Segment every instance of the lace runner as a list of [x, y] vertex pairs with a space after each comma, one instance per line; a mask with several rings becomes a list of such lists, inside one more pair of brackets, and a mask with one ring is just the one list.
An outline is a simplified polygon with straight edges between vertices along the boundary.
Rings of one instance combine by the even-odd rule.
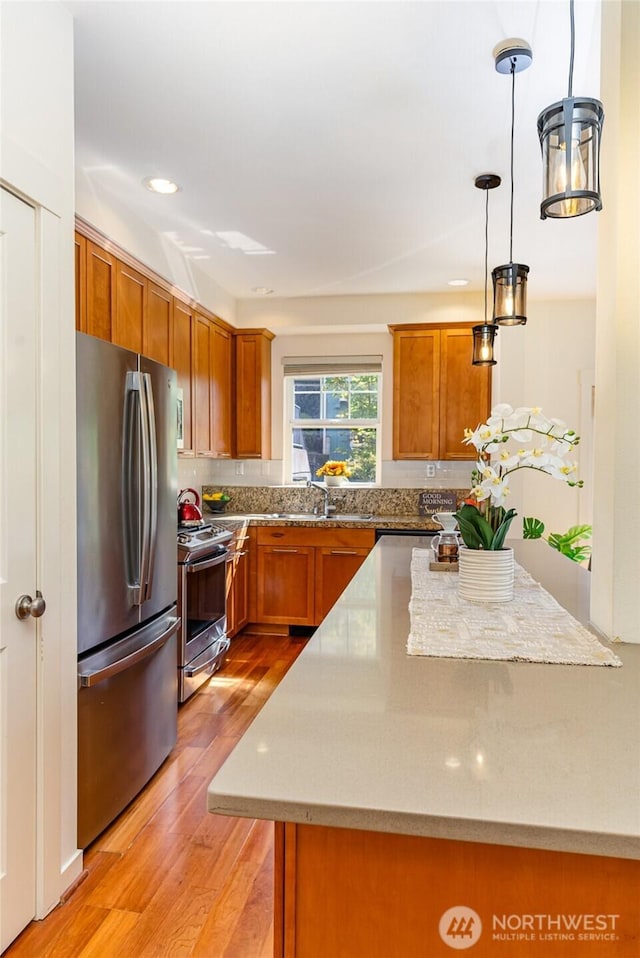
[[412, 594], [409, 607], [411, 627], [406, 649], [409, 655], [520, 661], [561, 664], [621, 666], [622, 662], [613, 652], [604, 646], [519, 565], [515, 563], [515, 596], [512, 602], [502, 604], [476, 603], [459, 598], [457, 592], [457, 575], [429, 571], [430, 550], [415, 548], [413, 552], [411, 568]]

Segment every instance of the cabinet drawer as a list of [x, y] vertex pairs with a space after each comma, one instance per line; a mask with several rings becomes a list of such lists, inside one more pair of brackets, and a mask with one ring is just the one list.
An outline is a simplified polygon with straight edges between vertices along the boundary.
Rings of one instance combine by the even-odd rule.
[[319, 547], [372, 548], [375, 540], [375, 533], [373, 529], [338, 528], [322, 529], [313, 527], [277, 526], [257, 527], [257, 545], [305, 545]]

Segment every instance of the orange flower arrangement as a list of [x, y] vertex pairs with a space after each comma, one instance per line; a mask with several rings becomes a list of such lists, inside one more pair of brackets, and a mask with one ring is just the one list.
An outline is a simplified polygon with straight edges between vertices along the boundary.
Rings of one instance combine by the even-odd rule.
[[348, 478], [352, 475], [351, 470], [345, 461], [340, 461], [328, 460], [323, 466], [316, 470], [316, 476], [342, 477]]

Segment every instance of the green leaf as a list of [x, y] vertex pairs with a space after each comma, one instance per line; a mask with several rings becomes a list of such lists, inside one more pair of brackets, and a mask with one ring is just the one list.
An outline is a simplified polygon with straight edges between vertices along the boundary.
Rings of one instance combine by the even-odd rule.
[[542, 537], [545, 528], [543, 522], [537, 518], [529, 517], [525, 517], [523, 520], [523, 539], [538, 539]]
[[460, 511], [455, 513], [458, 523], [459, 529], [465, 544], [469, 549], [478, 550], [482, 548], [482, 541], [474, 525]]
[[509, 528], [513, 519], [517, 514], [515, 509], [511, 509], [505, 513], [504, 518], [494, 535], [492, 543], [490, 547], [492, 550], [496, 551], [502, 548]]

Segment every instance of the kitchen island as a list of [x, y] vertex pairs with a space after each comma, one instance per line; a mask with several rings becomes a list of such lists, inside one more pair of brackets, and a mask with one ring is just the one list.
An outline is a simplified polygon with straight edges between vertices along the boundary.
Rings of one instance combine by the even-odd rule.
[[[408, 657], [410, 556], [422, 539], [382, 539], [209, 787], [209, 811], [221, 814], [276, 820], [276, 955], [300, 958], [414, 958], [443, 954], [472, 945], [474, 955], [640, 955], [640, 646], [617, 645], [623, 668], [549, 665]], [[517, 544], [517, 559], [579, 619], [586, 620], [589, 574], [539, 542]]]

